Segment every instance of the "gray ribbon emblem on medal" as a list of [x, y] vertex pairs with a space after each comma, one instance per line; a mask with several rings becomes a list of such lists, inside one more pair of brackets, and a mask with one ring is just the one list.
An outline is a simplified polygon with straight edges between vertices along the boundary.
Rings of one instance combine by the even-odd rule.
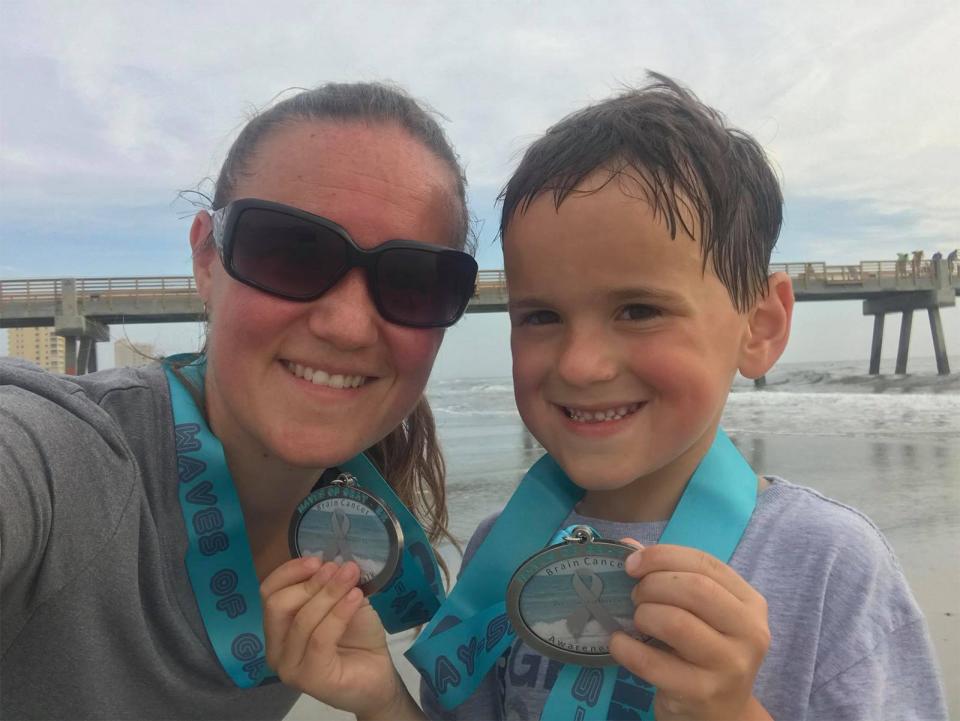
[[338, 555], [342, 557], [343, 562], [354, 560], [347, 536], [350, 526], [350, 521], [347, 515], [337, 508], [331, 513], [331, 526], [334, 536], [330, 545], [330, 550], [323, 555], [326, 560], [334, 560]]
[[577, 569], [573, 575], [572, 581], [573, 589], [582, 603], [565, 620], [567, 628], [575, 638], [579, 638], [589, 620], [594, 617], [600, 624], [604, 630], [611, 634], [623, 628], [600, 602], [603, 589], [602, 579], [592, 571], [584, 569]]

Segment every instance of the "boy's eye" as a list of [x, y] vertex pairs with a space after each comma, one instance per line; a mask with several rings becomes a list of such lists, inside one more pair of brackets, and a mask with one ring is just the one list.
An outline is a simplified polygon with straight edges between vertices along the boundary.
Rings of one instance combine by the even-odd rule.
[[652, 306], [641, 304], [633, 304], [624, 307], [621, 311], [620, 315], [620, 319], [627, 320], [648, 320], [659, 316], [662, 314], [660, 309]]
[[558, 316], [554, 311], [541, 310], [533, 311], [524, 315], [520, 319], [520, 324], [525, 325], [542, 325], [559, 322]]

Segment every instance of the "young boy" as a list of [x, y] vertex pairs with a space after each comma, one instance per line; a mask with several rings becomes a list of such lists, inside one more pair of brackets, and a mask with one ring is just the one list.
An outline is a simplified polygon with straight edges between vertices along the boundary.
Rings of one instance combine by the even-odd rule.
[[[652, 645], [615, 633], [609, 646], [615, 659], [653, 701], [642, 717], [632, 706], [613, 703], [597, 717], [676, 719], [945, 719], [943, 694], [924, 620], [893, 554], [876, 527], [858, 512], [779, 478], [746, 478], [755, 507], [728, 563], [689, 547], [658, 542], [691, 478], [712, 447], [734, 375], [757, 378], [774, 366], [788, 340], [793, 299], [789, 277], [766, 272], [781, 223], [781, 191], [759, 145], [672, 81], [656, 74], [651, 84], [581, 110], [559, 122], [529, 148], [503, 193], [502, 233], [510, 299], [515, 395], [524, 423], [573, 482], [586, 492], [562, 525], [588, 524], [606, 539], [630, 538], [640, 549], [629, 557], [625, 570], [638, 581], [632, 596], [636, 629], [662, 642]], [[422, 703], [428, 715], [448, 719], [540, 719], [562, 667], [517, 639], [486, 674], [470, 697], [450, 711], [439, 706], [433, 681], [423, 686]], [[483, 522], [467, 547], [462, 578], [493, 527], [495, 517]], [[409, 716], [417, 711], [398, 689], [389, 713]], [[369, 700], [360, 716], [387, 716]], [[303, 682], [306, 690], [333, 698], [321, 685]], [[343, 591], [332, 588], [328, 609]]]
[[[632, 538], [647, 547], [629, 559], [626, 570], [639, 581], [633, 596], [637, 629], [665, 643], [671, 651], [615, 634], [610, 651], [625, 669], [656, 686], [655, 718], [897, 719], [945, 717], [942, 692], [924, 621], [894, 556], [876, 527], [855, 511], [781, 479], [758, 479], [756, 508], [728, 566], [688, 547], [655, 545], [687, 483], [712, 444], [734, 376], [760, 377], [771, 368], [787, 345], [793, 301], [789, 277], [766, 272], [781, 223], [782, 193], [759, 145], [745, 134], [726, 128], [721, 117], [667, 78], [656, 75], [653, 84], [579, 111], [555, 125], [529, 148], [503, 193], [502, 232], [512, 328], [513, 373], [518, 410], [530, 431], [585, 494], [567, 522], [591, 525], [605, 538]], [[519, 641], [466, 702], [451, 712], [440, 712], [428, 687], [422, 697], [427, 710], [450, 719], [538, 719], [557, 673], [556, 665]], [[493, 518], [481, 526], [469, 545], [465, 566], [491, 528]]]

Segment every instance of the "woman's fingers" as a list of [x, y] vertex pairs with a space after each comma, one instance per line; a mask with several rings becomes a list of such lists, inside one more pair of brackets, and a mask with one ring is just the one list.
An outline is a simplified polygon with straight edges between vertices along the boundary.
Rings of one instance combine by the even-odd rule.
[[279, 590], [301, 582], [307, 579], [317, 572], [323, 564], [320, 558], [311, 556], [292, 559], [284, 563], [267, 576], [260, 588], [261, 598], [263, 599]]
[[[314, 580], [310, 579], [303, 584], [313, 590], [313, 596], [299, 608], [289, 625], [280, 662], [285, 665], [299, 665], [309, 645], [314, 645], [320, 642], [336, 642], [343, 633], [349, 620], [362, 600], [362, 593], [358, 588], [354, 599], [357, 603], [348, 603], [349, 613], [345, 622], [342, 618], [330, 615], [336, 605], [355, 588], [360, 577], [359, 567], [351, 562], [338, 567], [334, 564], [327, 564], [335, 569], [318, 588], [313, 589]], [[320, 572], [328, 570], [326, 565]], [[316, 634], [318, 640], [312, 640]]]
[[317, 624], [309, 638], [307, 645], [308, 651], [312, 651], [315, 657], [321, 655], [329, 655], [340, 644], [349, 625], [364, 602], [363, 592], [357, 587], [353, 587], [336, 602], [320, 623]]
[[[322, 564], [319, 569], [304, 578], [301, 572], [304, 568], [292, 562], [280, 567], [265, 580], [261, 588], [264, 630], [267, 643], [267, 663], [275, 669], [281, 661], [282, 653], [291, 623], [301, 609], [336, 573], [338, 566], [334, 563]], [[317, 564], [304, 564], [307, 569]], [[269, 592], [271, 586], [276, 590]]]

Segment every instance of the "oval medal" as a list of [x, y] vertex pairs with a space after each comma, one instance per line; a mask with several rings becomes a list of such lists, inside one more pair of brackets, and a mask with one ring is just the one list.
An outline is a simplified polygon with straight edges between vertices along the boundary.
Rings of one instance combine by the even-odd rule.
[[603, 666], [616, 663], [609, 652], [609, 640], [614, 631], [621, 630], [636, 638], [641, 638], [633, 624], [634, 607], [630, 594], [637, 582], [624, 571], [624, 560], [635, 548], [618, 542], [596, 538], [591, 528], [577, 525], [561, 543], [549, 547], [527, 559], [513, 575], [507, 589], [506, 606], [515, 630], [528, 645], [549, 658], [583, 666]]
[[403, 532], [395, 515], [379, 498], [357, 486], [355, 477], [349, 474], [342, 474], [329, 484], [314, 491], [298, 505], [290, 527], [289, 539], [290, 551], [293, 556], [316, 556], [325, 561], [347, 562], [352, 561], [358, 564], [361, 573], [359, 587], [368, 596], [382, 588], [394, 576], [403, 546]]

